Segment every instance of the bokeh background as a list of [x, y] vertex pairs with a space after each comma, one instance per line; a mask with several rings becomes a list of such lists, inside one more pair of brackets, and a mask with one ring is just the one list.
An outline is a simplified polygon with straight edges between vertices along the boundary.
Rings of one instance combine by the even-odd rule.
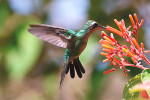
[[[129, 79], [137, 74], [141, 72], [141, 70], [136, 68], [128, 67], [131, 71], [126, 78], [120, 70], [110, 73], [106, 75], [103, 75], [103, 71], [110, 69], [109, 63], [104, 63], [101, 61], [105, 58], [100, 55], [101, 47], [99, 43], [101, 30], [92, 35], [88, 41], [88, 45], [85, 50], [80, 57], [80, 59], [86, 70], [86, 72], [81, 80], [76, 76], [73, 80], [67, 74], [64, 83], [63, 88], [59, 90], [59, 85], [61, 69], [63, 65], [64, 49], [52, 45], [42, 41], [28, 33], [29, 24], [49, 24], [66, 28], [71, 29], [76, 31], [80, 30], [88, 19], [94, 20], [105, 26], [108, 25], [117, 28], [113, 21], [115, 18], [119, 20], [125, 19], [126, 25], [130, 25], [131, 24], [128, 17], [129, 14], [137, 13], [139, 19], [143, 18], [145, 21], [143, 27], [139, 31], [139, 42], [144, 42], [146, 49], [150, 49], [150, 0], [0, 0], [0, 100], [121, 100], [124, 86]], [[121, 38], [117, 39], [124, 43]], [[144, 62], [143, 65], [147, 66]]]

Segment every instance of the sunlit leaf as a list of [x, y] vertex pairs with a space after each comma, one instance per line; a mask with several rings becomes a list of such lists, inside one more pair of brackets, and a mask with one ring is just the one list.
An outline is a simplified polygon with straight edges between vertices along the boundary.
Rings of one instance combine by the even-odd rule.
[[141, 78], [141, 74], [136, 75], [135, 77], [128, 81], [128, 82], [125, 86], [123, 92], [123, 99], [126, 100], [130, 100], [132, 98], [138, 98], [139, 92], [130, 92], [133, 86], [136, 86], [134, 85], [138, 84], [142, 82]]
[[150, 69], [145, 69], [147, 70], [143, 70], [142, 75], [142, 81], [143, 83], [148, 80], [150, 80]]
[[[146, 90], [149, 96], [150, 94], [150, 84], [149, 86], [150, 82], [150, 69], [145, 69], [147, 70], [142, 70], [144, 71], [140, 74], [131, 79], [126, 85], [123, 92], [123, 99], [128, 100], [129, 99], [133, 99], [133, 100], [137, 98], [139, 99], [139, 93], [141, 93], [141, 92]], [[140, 98], [142, 97], [141, 95]]]
[[144, 83], [147, 89], [146, 90], [149, 96], [150, 96], [150, 69], [145, 69], [147, 70], [143, 70], [142, 75], [142, 79], [143, 85]]

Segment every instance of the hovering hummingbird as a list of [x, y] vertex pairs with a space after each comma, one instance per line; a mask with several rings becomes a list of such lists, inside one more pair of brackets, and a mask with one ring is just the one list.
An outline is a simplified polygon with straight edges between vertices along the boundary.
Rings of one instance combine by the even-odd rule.
[[71, 78], [74, 78], [75, 76], [75, 70], [79, 78], [82, 78], [82, 74], [86, 73], [85, 72], [85, 70], [81, 63], [79, 59], [80, 54], [82, 53], [86, 46], [88, 41], [89, 36], [97, 30], [104, 28], [105, 30], [105, 27], [100, 25], [96, 22], [92, 20], [90, 20], [86, 22], [83, 29], [77, 32], [70, 30], [62, 28], [49, 25], [40, 24], [38, 25], [30, 25], [30, 29], [29, 27], [28, 31], [39, 38], [48, 42], [59, 47], [66, 48], [64, 58], [64, 62], [65, 62], [61, 76], [60, 85], [61, 87], [64, 80], [65, 76], [69, 71], [70, 69], [70, 74]]

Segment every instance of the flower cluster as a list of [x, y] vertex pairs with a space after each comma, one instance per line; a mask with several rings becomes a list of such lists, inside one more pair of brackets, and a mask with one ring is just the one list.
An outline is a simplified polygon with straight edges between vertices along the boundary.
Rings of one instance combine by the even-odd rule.
[[[120, 30], [118, 30], [112, 27], [108, 26], [106, 26], [106, 30], [111, 31], [109, 32], [113, 32], [109, 35], [111, 36], [107, 35], [103, 30], [101, 34], [101, 35], [103, 39], [102, 39], [99, 41], [103, 48], [103, 52], [101, 52], [101, 55], [107, 56], [105, 57], [108, 58], [102, 61], [105, 62], [110, 61], [110, 65], [116, 66], [117, 67], [110, 69], [112, 70], [106, 71], [103, 73], [106, 74], [110, 72], [114, 71], [119, 68], [122, 69], [126, 77], [128, 75], [125, 73], [131, 70], [126, 69], [125, 66], [131, 66], [143, 69], [147, 69], [143, 66], [142, 67], [140, 60], [142, 60], [146, 61], [149, 65], [150, 63], [147, 59], [144, 54], [150, 52], [149, 50], [145, 50], [144, 48], [144, 44], [142, 43], [139, 45], [137, 40], [138, 36], [138, 30], [142, 25], [144, 21], [143, 18], [139, 24], [139, 22], [136, 14], [134, 14], [135, 22], [132, 15], [129, 15], [129, 17], [131, 21], [133, 29], [134, 30], [130, 31], [131, 27], [132, 26], [130, 26], [126, 28], [125, 23], [123, 19], [121, 21], [117, 21], [115, 18], [114, 21], [116, 23]], [[124, 39], [124, 40], [130, 44], [130, 45], [128, 48], [126, 45], [122, 45], [114, 38], [113, 33], [114, 33], [118, 35]], [[132, 59], [133, 63], [133, 64], [127, 61], [126, 58], [126, 57], [130, 57]], [[131, 35], [133, 34], [135, 37], [135, 38]]]

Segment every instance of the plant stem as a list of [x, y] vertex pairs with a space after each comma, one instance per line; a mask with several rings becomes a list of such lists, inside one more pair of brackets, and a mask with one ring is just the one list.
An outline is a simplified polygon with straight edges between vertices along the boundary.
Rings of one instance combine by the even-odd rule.
[[150, 61], [144, 56], [144, 60], [150, 65]]

